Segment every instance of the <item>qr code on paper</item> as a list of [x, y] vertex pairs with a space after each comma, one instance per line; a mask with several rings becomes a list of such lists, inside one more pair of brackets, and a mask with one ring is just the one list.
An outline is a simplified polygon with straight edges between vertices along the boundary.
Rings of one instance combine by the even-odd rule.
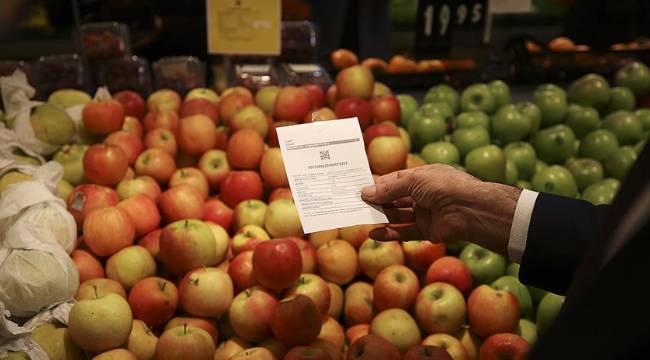
[[327, 151], [320, 151], [320, 159], [321, 161], [326, 160], [330, 160], [330, 155], [329, 150], [325, 150]]

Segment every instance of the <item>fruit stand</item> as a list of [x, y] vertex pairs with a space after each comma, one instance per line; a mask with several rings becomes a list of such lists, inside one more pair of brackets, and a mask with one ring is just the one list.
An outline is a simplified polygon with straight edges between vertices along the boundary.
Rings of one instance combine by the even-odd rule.
[[457, 360], [498, 359], [506, 343], [517, 359], [524, 358], [557, 317], [565, 297], [519, 282], [519, 263], [463, 239], [443, 244], [424, 240], [380, 242], [368, 237], [377, 224], [365, 224], [305, 234], [289, 186], [276, 129], [284, 126], [357, 117], [371, 171], [376, 176], [435, 163], [447, 164], [483, 180], [604, 204], [611, 203], [650, 134], [650, 57], [644, 46], [620, 45], [607, 51], [593, 51], [558, 40], [543, 46], [525, 38], [512, 39], [499, 62], [473, 57], [419, 58], [398, 54], [388, 59], [362, 58], [350, 50], [338, 49], [318, 63], [313, 23], [285, 22], [281, 57], [230, 56], [215, 62], [192, 55], [148, 59], [134, 53], [128, 26], [115, 22], [81, 25], [79, 53], [0, 62], [0, 91], [3, 100], [0, 124], [0, 309], [6, 314], [0, 327], [0, 359], [452, 359]]

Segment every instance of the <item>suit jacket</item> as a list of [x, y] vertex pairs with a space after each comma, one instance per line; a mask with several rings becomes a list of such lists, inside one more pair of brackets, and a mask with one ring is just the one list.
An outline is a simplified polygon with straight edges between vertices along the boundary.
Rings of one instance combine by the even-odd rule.
[[650, 359], [650, 281], [650, 222], [647, 215], [634, 234], [628, 237], [609, 262], [604, 263], [605, 249], [609, 247], [617, 226], [626, 215], [643, 190], [650, 184], [650, 147], [646, 146], [621, 187], [619, 193], [611, 206], [594, 206], [585, 201], [544, 194], [538, 196], [531, 218], [525, 251], [521, 263], [520, 278], [523, 283], [567, 295], [563, 308], [553, 326], [541, 337], [530, 358], [539, 359]]

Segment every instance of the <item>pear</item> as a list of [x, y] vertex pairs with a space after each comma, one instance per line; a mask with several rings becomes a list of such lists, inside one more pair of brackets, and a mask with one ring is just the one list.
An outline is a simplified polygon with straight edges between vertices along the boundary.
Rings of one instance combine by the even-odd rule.
[[22, 352], [23, 351], [17, 352], [9, 351], [6, 357], [4, 357], [0, 360], [30, 360], [30, 358], [26, 353]]
[[85, 181], [83, 165], [83, 158], [88, 146], [86, 145], [66, 145], [54, 155], [53, 160], [61, 164], [64, 169], [63, 179], [75, 186], [80, 184]]
[[75, 127], [73, 121], [63, 109], [55, 105], [45, 103], [35, 108], [30, 119], [31, 125], [35, 135], [41, 142], [57, 146], [68, 144], [75, 133]]
[[64, 327], [59, 327], [50, 323], [46, 323], [35, 328], [32, 334], [32, 340], [39, 344], [39, 345], [47, 354], [50, 360], [64, 360], [68, 359], [72, 360], [81, 359], [85, 359], [84, 352], [76, 345], [71, 340], [68, 329]]
[[39, 160], [24, 153], [24, 152], [17, 148], [13, 152], [15, 159], [32, 165], [38, 166], [42, 165], [41, 164]]
[[47, 102], [60, 107], [64, 109], [74, 106], [79, 105], [84, 105], [92, 100], [91, 96], [85, 92], [80, 90], [74, 89], [60, 89], [55, 91], [48, 97]]
[[15, 170], [13, 170], [6, 173], [0, 177], [0, 193], [4, 191], [8, 187], [12, 184], [24, 181], [32, 180], [32, 175], [25, 174]]

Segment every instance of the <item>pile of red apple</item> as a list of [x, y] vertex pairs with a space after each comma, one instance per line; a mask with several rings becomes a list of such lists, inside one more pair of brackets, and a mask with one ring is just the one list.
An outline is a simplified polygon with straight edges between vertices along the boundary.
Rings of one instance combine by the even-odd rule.
[[[560, 165], [545, 166], [534, 154], [537, 148], [552, 165], [572, 158], [577, 145], [555, 147], [572, 128], [564, 124], [568, 111], [561, 103], [563, 89], [549, 87], [536, 91], [534, 104], [509, 105], [509, 89], [503, 83], [473, 85], [460, 94], [442, 85], [431, 90], [422, 107], [407, 95], [393, 96], [389, 88], [375, 81], [367, 66], [350, 66], [341, 71], [326, 93], [319, 86], [264, 87], [254, 95], [244, 87], [229, 88], [219, 96], [210, 89], [194, 89], [183, 99], [174, 91], [162, 89], [145, 99], [131, 91], [119, 92], [111, 101], [90, 101], [83, 110], [84, 127], [99, 143], [90, 146], [83, 155], [83, 179], [68, 196], [67, 204], [80, 229], [80, 245], [71, 255], [80, 272], [80, 285], [63, 342], [38, 341], [48, 353], [67, 351], [67, 358], [128, 359], [468, 359], [524, 358], [540, 332], [548, 328], [562, 305], [562, 297], [522, 285], [517, 279], [518, 267], [491, 251], [461, 242], [445, 245], [423, 241], [379, 243], [367, 238], [372, 225], [362, 225], [304, 235], [290, 191], [275, 132], [278, 126], [356, 116], [362, 128], [371, 170], [378, 175], [431, 162], [446, 162], [487, 180], [508, 182], [522, 186], [543, 187], [542, 191], [577, 195], [576, 180]], [[592, 131], [624, 137], [627, 145], [644, 137], [629, 129], [642, 121], [618, 114], [611, 131], [591, 129], [593, 118], [578, 111], [569, 123], [584, 130], [582, 144]], [[614, 189], [588, 170], [586, 166], [573, 166], [581, 176], [581, 190], [598, 184], [602, 201], [613, 198]], [[573, 90], [572, 99], [590, 101], [591, 80]], [[538, 126], [560, 117], [560, 121], [534, 135], [530, 125], [539, 112]], [[590, 148], [593, 152], [608, 145], [609, 136], [600, 136]], [[610, 166], [623, 176], [631, 164], [626, 160]], [[412, 147], [421, 151], [420, 155], [408, 153]], [[552, 130], [547, 139], [538, 134]]]

